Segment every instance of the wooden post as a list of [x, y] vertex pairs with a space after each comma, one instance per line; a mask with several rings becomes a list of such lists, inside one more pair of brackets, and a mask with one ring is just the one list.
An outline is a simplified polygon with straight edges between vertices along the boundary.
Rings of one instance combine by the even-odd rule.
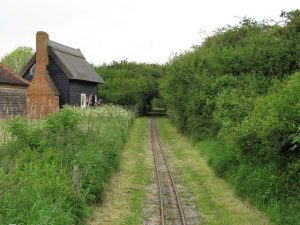
[[78, 165], [74, 165], [72, 174], [73, 180], [73, 187], [75, 194], [79, 195], [79, 176], [80, 172], [79, 167]]

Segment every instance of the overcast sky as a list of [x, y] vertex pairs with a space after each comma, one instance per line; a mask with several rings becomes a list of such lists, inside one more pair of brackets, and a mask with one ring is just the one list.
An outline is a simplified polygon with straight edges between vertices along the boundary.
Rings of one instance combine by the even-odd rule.
[[227, 24], [236, 25], [242, 17], [247, 16], [258, 20], [267, 19], [273, 19], [278, 20], [281, 10], [292, 10], [300, 8], [300, 0], [194, 0], [25, 0], [0, 0], [1, 13], [0, 18], [0, 58], [19, 46], [29, 46], [35, 49], [35, 33], [40, 30], [47, 32], [51, 40], [76, 48], [80, 48], [88, 61], [97, 64], [123, 60], [154, 63], [165, 63], [172, 53], [188, 50], [192, 45], [200, 44], [206, 34], [211, 34], [213, 30]]

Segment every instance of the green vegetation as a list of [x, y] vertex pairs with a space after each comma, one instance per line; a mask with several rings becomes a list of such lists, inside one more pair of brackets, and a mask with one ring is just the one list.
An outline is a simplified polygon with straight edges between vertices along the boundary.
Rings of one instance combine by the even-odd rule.
[[152, 110], [163, 109], [165, 108], [165, 103], [164, 105], [163, 99], [159, 98], [153, 98], [151, 102], [151, 108]]
[[300, 75], [298, 71], [300, 66], [300, 10], [282, 13], [285, 23], [272, 25], [267, 22], [257, 22], [250, 19], [244, 19], [238, 26], [219, 29], [213, 36], [207, 38], [201, 46], [196, 46], [191, 51], [175, 56], [166, 67], [166, 74], [160, 86], [160, 92], [168, 109], [169, 115], [178, 127], [185, 133], [198, 140], [210, 138], [214, 140], [205, 145], [205, 152], [208, 156], [210, 165], [214, 168], [217, 174], [228, 179], [235, 187], [238, 194], [267, 212], [271, 219], [277, 224], [299, 224], [300, 218], [300, 144], [299, 140], [300, 114]]
[[29, 47], [18, 47], [10, 53], [7, 54], [1, 58], [0, 62], [7, 66], [9, 68], [13, 71], [18, 74], [31, 57], [33, 54], [33, 49]]
[[119, 224], [137, 225], [142, 223], [143, 215], [143, 211], [146, 195], [146, 190], [145, 186], [149, 184], [149, 177], [150, 169], [147, 160], [146, 152], [149, 151], [149, 123], [148, 118], [138, 118], [134, 122], [121, 158], [120, 170], [111, 180], [108, 185], [108, 190], [107, 195], [103, 202], [99, 207], [95, 209], [94, 216], [94, 221], [90, 224], [100, 224], [104, 225]]
[[141, 118], [138, 122], [139, 127], [136, 134], [131, 138], [135, 139], [130, 143], [135, 147], [130, 149], [130, 154], [132, 154], [135, 159], [136, 163], [132, 169], [134, 176], [131, 181], [132, 185], [132, 188], [127, 199], [130, 207], [130, 212], [124, 220], [122, 224], [129, 225], [137, 225], [142, 224], [143, 217], [143, 213], [146, 195], [146, 185], [149, 184], [149, 177], [150, 172], [149, 165], [147, 165], [145, 154], [149, 147], [149, 123], [148, 118]]
[[[133, 113], [116, 106], [104, 106], [94, 109], [78, 109], [67, 107], [41, 121], [30, 121], [18, 118], [9, 122], [9, 127], [13, 140], [0, 147], [0, 224], [84, 224], [88, 211], [88, 205], [102, 201], [105, 189], [105, 184], [115, 170], [119, 168], [120, 153], [128, 134], [133, 117]], [[80, 168], [79, 185], [79, 192], [74, 192], [72, 180], [72, 171], [75, 165]]]
[[0, 119], [0, 144], [2, 144], [6, 143], [9, 139], [9, 135], [7, 131], [7, 121], [3, 119]]
[[99, 92], [100, 96], [105, 102], [117, 104], [128, 107], [133, 108], [137, 110], [142, 114], [147, 112], [150, 106], [151, 101], [154, 97], [158, 97], [159, 78], [161, 78], [163, 73], [163, 67], [159, 65], [153, 64], [140, 64], [132, 62], [123, 61], [119, 62], [115, 62], [109, 65], [105, 65], [95, 67], [96, 71], [105, 79], [105, 83], [99, 87]]
[[[136, 110], [142, 114], [147, 112], [151, 106], [160, 111], [166, 106], [170, 117], [180, 130], [197, 141], [197, 147], [207, 156], [208, 162], [217, 175], [228, 180], [235, 188], [237, 194], [266, 212], [277, 225], [293, 225], [300, 224], [300, 44], [300, 11], [282, 12], [283, 21], [277, 23], [265, 21], [259, 22], [246, 18], [242, 20], [238, 26], [229, 26], [219, 29], [199, 46], [194, 46], [192, 50], [176, 55], [164, 66], [123, 61], [95, 67], [107, 82], [100, 86], [99, 93], [104, 102], [119, 104]], [[15, 223], [38, 224], [79, 224], [85, 222], [89, 204], [103, 201], [105, 185], [111, 175], [119, 167], [120, 153], [126, 138], [133, 116], [132, 112], [113, 106], [105, 106], [100, 108], [86, 110], [66, 108], [41, 121], [30, 121], [23, 119], [0, 122], [0, 222], [6, 224]], [[202, 162], [191, 147], [187, 144], [175, 146], [167, 132], [166, 125], [162, 130], [167, 142], [174, 147], [176, 158], [188, 160], [188, 154], [193, 155], [192, 164], [182, 168], [203, 212], [207, 214], [208, 224], [246, 224], [247, 217], [236, 217], [233, 209], [228, 210], [231, 201], [219, 204], [214, 199], [223, 199], [226, 194], [219, 194], [221, 189], [212, 189], [216, 186], [226, 187], [221, 181], [212, 180], [195, 170], [197, 166], [210, 174], [209, 170], [196, 161]], [[139, 154], [133, 160], [134, 164], [129, 167], [136, 176], [132, 179], [125, 196], [130, 198], [126, 223], [131, 224], [140, 222], [144, 193], [142, 189], [146, 178], [142, 176], [147, 171]], [[31, 48], [21, 47], [2, 58], [1, 62], [16, 72], [20, 70], [33, 53]], [[75, 193], [72, 186], [72, 169], [77, 164], [80, 169], [80, 193]], [[136, 129], [130, 147], [140, 149], [145, 140], [140, 135], [144, 134]], [[203, 186], [202, 180], [214, 185]], [[227, 215], [226, 222], [221, 218]]]
[[174, 126], [172, 126], [169, 120], [165, 118], [159, 118], [158, 122], [165, 148], [169, 157], [169, 162], [172, 169], [173, 173], [178, 174], [178, 177], [184, 177], [184, 182], [181, 178], [177, 180], [177, 185], [182, 185], [187, 186], [191, 193], [198, 209], [201, 220], [199, 224], [216, 225], [224, 224], [225, 225], [248, 225], [269, 224], [269, 223], [265, 215], [241, 200], [236, 196], [232, 187], [222, 179], [218, 178], [208, 166], [203, 155], [199, 150], [206, 150], [209, 155], [211, 153], [211, 149], [206, 146], [202, 145], [193, 146], [187, 138], [180, 134]]

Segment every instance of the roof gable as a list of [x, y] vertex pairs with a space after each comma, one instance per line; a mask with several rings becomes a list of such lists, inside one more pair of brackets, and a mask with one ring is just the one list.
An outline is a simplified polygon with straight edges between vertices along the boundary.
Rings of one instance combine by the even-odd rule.
[[[104, 83], [103, 79], [85, 59], [85, 58], [79, 49], [75, 49], [58, 43], [50, 40], [48, 42], [48, 53], [64, 72], [68, 78], [68, 79], [73, 80], [79, 80], [97, 83]], [[24, 67], [20, 73], [23, 77], [26, 72], [36, 61], [36, 53], [32, 57]]]
[[65, 45], [63, 48], [57, 49], [59, 48], [54, 48], [50, 46], [48, 49], [49, 50], [49, 54], [53, 59], [61, 68], [70, 80], [79, 80], [92, 82], [99, 83], [104, 83], [104, 81], [103, 80], [90, 64], [87, 62], [79, 49], [71, 49], [73, 48], [67, 49]]
[[2, 64], [0, 62], [0, 83], [11, 84], [15, 85], [19, 85], [26, 86], [30, 84], [31, 83], [16, 74], [8, 68]]

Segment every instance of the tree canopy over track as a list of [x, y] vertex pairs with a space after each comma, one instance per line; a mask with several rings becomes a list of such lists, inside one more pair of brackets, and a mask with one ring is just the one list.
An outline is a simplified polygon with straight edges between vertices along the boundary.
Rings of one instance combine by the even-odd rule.
[[125, 106], [136, 107], [140, 113], [145, 113], [149, 109], [150, 103], [153, 98], [158, 96], [158, 91], [159, 81], [163, 74], [163, 66], [155, 64], [140, 64], [133, 62], [122, 61], [120, 62], [115, 62], [108, 65], [104, 65], [96, 67], [96, 69], [103, 77], [106, 83], [100, 87], [100, 96], [105, 102], [109, 102]]

